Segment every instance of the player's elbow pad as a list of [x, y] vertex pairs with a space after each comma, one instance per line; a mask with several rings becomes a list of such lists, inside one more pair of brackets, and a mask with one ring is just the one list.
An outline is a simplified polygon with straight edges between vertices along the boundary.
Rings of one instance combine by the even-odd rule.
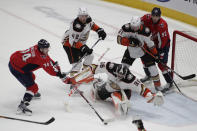
[[130, 42], [128, 38], [124, 37], [122, 37], [118, 35], [117, 38], [117, 43], [124, 46], [129, 46]]

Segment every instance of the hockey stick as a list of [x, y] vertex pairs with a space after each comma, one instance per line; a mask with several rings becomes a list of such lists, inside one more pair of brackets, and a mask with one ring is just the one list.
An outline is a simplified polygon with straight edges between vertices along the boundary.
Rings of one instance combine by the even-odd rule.
[[0, 116], [0, 118], [3, 118], [7, 119], [20, 121], [32, 123], [38, 124], [47, 125], [53, 122], [54, 120], [55, 122], [55, 118], [53, 117], [48, 120], [49, 121], [44, 122], [40, 122], [28, 120], [16, 118], [4, 116]]
[[[71, 68], [72, 69], [65, 74], [69, 74], [76, 66], [77, 68], [77, 66], [82, 60], [84, 58], [88, 55], [87, 54], [86, 52], [83, 56], [84, 57], [81, 57], [79, 61]], [[101, 39], [102, 41], [102, 38], [99, 38], [94, 44], [91, 48], [92, 50]]]
[[94, 111], [95, 113], [99, 118], [102, 122], [103, 123], [106, 125], [109, 124], [107, 123], [113, 120], [111, 119], [106, 119], [106, 120], [102, 118], [92, 105], [83, 94], [80, 90], [79, 91], [77, 87], [76, 90], [81, 96], [88, 104]]
[[98, 60], [99, 63], [104, 56], [110, 49], [111, 48], [107, 48], [107, 50], [102, 54]]
[[[196, 75], [197, 74], [186, 75], [188, 76], [182, 76], [176, 72], [168, 66], [161, 62], [158, 62], [162, 64], [162, 66], [166, 67], [167, 68], [181, 78], [181, 79], [186, 80], [194, 78]], [[142, 48], [144, 51], [155, 59], [157, 58], [153, 55], [153, 54], [143, 47]]]

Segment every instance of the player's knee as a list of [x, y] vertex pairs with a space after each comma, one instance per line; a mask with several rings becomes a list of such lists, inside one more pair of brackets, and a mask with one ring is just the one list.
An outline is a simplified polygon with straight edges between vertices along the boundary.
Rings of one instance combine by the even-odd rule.
[[159, 74], [157, 69], [156, 65], [151, 65], [153, 66], [149, 66], [148, 69], [150, 73], [150, 76], [153, 77], [157, 76]]
[[154, 61], [150, 61], [148, 62], [144, 62], [144, 66], [146, 67], [150, 67], [155, 65], [155, 62]]
[[35, 94], [38, 92], [38, 85], [35, 83], [34, 85], [27, 87], [27, 91], [29, 91]]

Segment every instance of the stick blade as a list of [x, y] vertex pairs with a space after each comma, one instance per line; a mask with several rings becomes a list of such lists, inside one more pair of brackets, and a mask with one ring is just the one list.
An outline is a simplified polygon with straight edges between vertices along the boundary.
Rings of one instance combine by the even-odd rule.
[[184, 77], [181, 78], [184, 80], [192, 79], [192, 78], [196, 77], [196, 74], [192, 74]]
[[56, 120], [55, 119], [53, 116], [51, 119], [44, 123], [46, 125], [48, 125]]

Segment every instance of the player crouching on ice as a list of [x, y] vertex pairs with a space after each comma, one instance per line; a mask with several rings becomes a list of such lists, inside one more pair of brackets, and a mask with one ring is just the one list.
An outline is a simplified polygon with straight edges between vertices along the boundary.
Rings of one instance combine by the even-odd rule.
[[48, 53], [50, 45], [46, 40], [42, 39], [36, 45], [26, 50], [21, 51], [17, 51], [11, 55], [9, 63], [9, 69], [10, 71], [23, 86], [26, 87], [26, 91], [24, 95], [23, 99], [19, 105], [17, 111], [18, 114], [22, 114], [31, 115], [32, 111], [28, 108], [27, 107], [34, 96], [35, 99], [35, 97], [37, 98], [41, 96], [39, 92], [38, 91], [38, 86], [35, 82], [35, 76], [33, 72], [34, 71], [40, 68], [42, 68], [49, 74], [53, 76], [57, 76], [61, 78], [62, 79], [66, 77], [66, 75], [61, 73], [60, 68], [57, 63], [58, 62], [54, 62], [49, 56]]
[[[111, 98], [114, 105], [116, 109], [116, 113], [119, 114], [127, 114], [128, 110], [130, 107], [130, 103], [131, 91], [135, 91], [140, 95], [146, 99], [148, 103], [154, 103], [154, 105], [159, 106], [163, 104], [164, 102], [162, 93], [160, 91], [155, 94], [150, 91], [144, 84], [133, 75], [127, 67], [120, 64], [115, 63], [111, 62], [102, 62], [98, 65], [93, 64], [82, 71], [73, 77], [72, 78], [68, 78], [71, 84], [79, 85], [86, 82], [87, 83], [93, 80], [92, 96], [95, 101], [97, 99], [102, 100], [106, 100], [107, 98]], [[94, 74], [98, 74], [99, 73], [106, 73], [108, 77], [107, 81], [104, 81], [101, 79], [94, 78]]]

